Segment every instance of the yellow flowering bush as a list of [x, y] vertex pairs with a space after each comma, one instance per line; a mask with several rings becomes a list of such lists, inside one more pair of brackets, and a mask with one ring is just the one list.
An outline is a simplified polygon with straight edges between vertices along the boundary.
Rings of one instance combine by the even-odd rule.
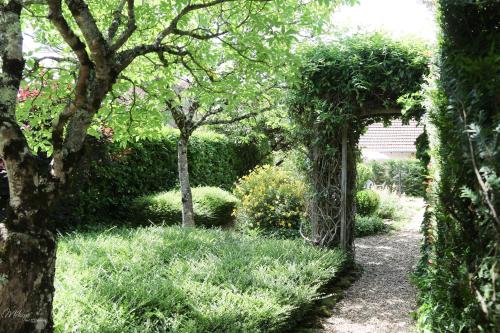
[[292, 172], [276, 167], [265, 165], [255, 169], [248, 175], [240, 179], [235, 189], [234, 194], [241, 200], [234, 213], [238, 222], [244, 226], [253, 229], [272, 230], [298, 230], [305, 211], [305, 185], [303, 181], [295, 176]]

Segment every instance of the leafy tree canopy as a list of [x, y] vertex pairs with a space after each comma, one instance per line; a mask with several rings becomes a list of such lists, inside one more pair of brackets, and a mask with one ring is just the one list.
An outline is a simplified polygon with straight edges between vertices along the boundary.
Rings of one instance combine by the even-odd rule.
[[[191, 86], [187, 93], [195, 97], [205, 110], [218, 103], [223, 103], [228, 112], [239, 112], [242, 107], [253, 109], [264, 108], [283, 96], [279, 86], [290, 77], [289, 72], [299, 67], [293, 50], [299, 38], [304, 41], [304, 36], [318, 35], [327, 21], [332, 8], [341, 1], [314, 1], [310, 0], [276, 1], [254, 0], [237, 1], [221, 0], [192, 2], [187, 0], [143, 1], [135, 4], [135, 13], [127, 13], [127, 1], [87, 1], [98, 28], [110, 42], [112, 48], [118, 48], [126, 63], [128, 53], [140, 51], [143, 55], [124, 71], [94, 118], [89, 134], [99, 137], [106, 128], [112, 128], [114, 140], [124, 141], [158, 135], [160, 126], [169, 118], [164, 111], [166, 100], [176, 100], [172, 87], [183, 81]], [[25, 24], [48, 56], [40, 56], [40, 51], [28, 55], [27, 78], [22, 87], [36, 96], [24, 99], [18, 108], [18, 120], [23, 124], [34, 151], [51, 151], [50, 132], [52, 119], [61, 112], [74, 89], [77, 66], [76, 58], [46, 17], [49, 11], [45, 5], [33, 5], [25, 15]], [[71, 27], [80, 37], [83, 33], [69, 11], [70, 0], [63, 13]], [[134, 29], [131, 37], [122, 45], [121, 36], [127, 33], [127, 29]], [[134, 14], [135, 27], [124, 24]]]

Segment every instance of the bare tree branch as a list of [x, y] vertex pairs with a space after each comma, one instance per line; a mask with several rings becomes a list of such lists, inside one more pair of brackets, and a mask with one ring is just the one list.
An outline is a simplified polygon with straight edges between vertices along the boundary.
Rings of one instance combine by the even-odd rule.
[[52, 22], [63, 38], [64, 40], [73, 51], [77, 57], [81, 66], [89, 66], [91, 62], [90, 58], [86, 51], [85, 45], [73, 31], [66, 20], [62, 15], [61, 0], [46, 0], [49, 6], [49, 10], [48, 19]]
[[82, 0], [64, 0], [77, 24], [89, 48], [92, 55], [92, 58], [95, 64], [97, 75], [104, 75], [108, 73], [109, 70], [108, 61], [109, 56], [108, 45], [97, 25], [95, 20], [86, 3]]
[[39, 63], [45, 60], [50, 60], [58, 62], [62, 62], [77, 63], [77, 60], [73, 58], [69, 57], [65, 57], [47, 56], [42, 56], [44, 57], [40, 57], [34, 58], [35, 61]]
[[164, 30], [158, 34], [154, 44], [156, 45], [160, 45], [166, 36], [175, 32], [179, 35], [185, 33], [185, 32], [178, 29], [178, 24], [182, 18], [192, 12], [200, 9], [204, 9], [216, 6], [220, 4], [236, 1], [237, 0], [214, 0], [209, 2], [196, 4], [190, 4], [183, 8]]
[[147, 45], [141, 45], [119, 52], [116, 57], [117, 61], [115, 67], [116, 71], [120, 72], [128, 66], [132, 61], [138, 57], [151, 53], [159, 53], [163, 52], [174, 55], [183, 57], [187, 55], [187, 51], [178, 47], [174, 46], [166, 45], [158, 45], [151, 44]]
[[111, 44], [122, 22], [121, 23], [122, 12], [127, 1], [128, 0], [122, 0], [116, 8], [114, 12], [113, 13], [113, 19], [108, 29], [107, 38], [108, 44]]
[[115, 51], [125, 44], [137, 28], [136, 24], [134, 4], [134, 0], [127, 0], [128, 16], [128, 21], [126, 30], [119, 36], [115, 43], [113, 43], [110, 47], [111, 51]]
[[260, 112], [250, 112], [245, 114], [231, 118], [227, 119], [220, 119], [206, 120], [203, 125], [216, 125], [231, 124], [247, 119], [257, 116]]

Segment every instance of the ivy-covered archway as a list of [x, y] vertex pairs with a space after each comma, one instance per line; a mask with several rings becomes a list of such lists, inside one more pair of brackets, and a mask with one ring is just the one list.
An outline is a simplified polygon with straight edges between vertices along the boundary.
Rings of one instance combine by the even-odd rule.
[[300, 80], [294, 91], [291, 109], [291, 116], [295, 123], [300, 140], [306, 146], [308, 153], [309, 180], [313, 191], [308, 206], [308, 215], [312, 225], [311, 240], [320, 246], [334, 246], [339, 245], [347, 249], [352, 249], [355, 209], [355, 188], [357, 144], [363, 131], [370, 123], [398, 118], [405, 120], [422, 117], [423, 111], [419, 98], [419, 92], [425, 76], [428, 72], [429, 55], [424, 46], [417, 43], [394, 41], [380, 34], [352, 36], [327, 46], [321, 46], [311, 50], [305, 54]]

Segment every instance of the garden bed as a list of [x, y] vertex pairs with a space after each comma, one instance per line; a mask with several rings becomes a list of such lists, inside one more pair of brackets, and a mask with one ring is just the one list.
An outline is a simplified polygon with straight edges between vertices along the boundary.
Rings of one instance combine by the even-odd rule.
[[323, 250], [307, 244], [301, 240], [287, 240], [265, 239], [237, 234], [229, 231], [185, 229], [178, 227], [150, 227], [134, 229], [119, 228], [104, 232], [76, 233], [62, 237], [59, 244], [56, 277], [55, 316], [56, 332], [196, 332], [275, 332], [287, 329], [302, 318], [320, 294], [319, 290], [340, 272], [346, 262], [346, 256], [338, 250]]

